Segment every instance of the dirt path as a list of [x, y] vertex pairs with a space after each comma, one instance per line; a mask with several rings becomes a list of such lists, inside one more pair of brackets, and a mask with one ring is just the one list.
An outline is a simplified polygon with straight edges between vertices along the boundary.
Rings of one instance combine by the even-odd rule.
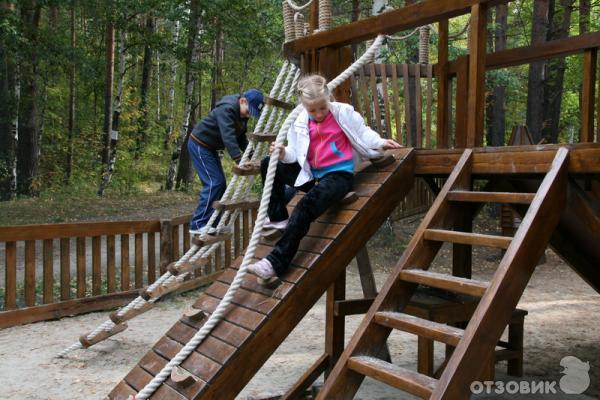
[[[130, 322], [130, 327], [126, 332], [88, 350], [74, 352], [67, 360], [53, 360], [53, 355], [68, 345], [80, 335], [104, 320], [108, 313], [96, 313], [54, 321], [7, 329], [0, 331], [0, 399], [102, 399], [177, 319], [185, 306], [193, 302], [194, 294], [161, 303], [153, 310]], [[525, 380], [560, 380], [560, 359], [571, 354], [590, 363], [591, 385], [584, 396], [569, 396], [568, 399], [590, 399], [600, 397], [600, 352], [597, 329], [600, 324], [600, 297], [555, 256], [549, 252], [548, 263], [538, 268], [519, 306], [531, 312], [526, 320], [525, 337]], [[281, 393], [295, 381], [323, 351], [324, 299], [321, 299], [240, 395], [241, 399]], [[392, 357], [399, 365], [415, 368], [415, 337], [393, 334], [389, 341]], [[368, 379], [356, 398], [378, 400], [399, 398], [396, 392]], [[350, 267], [348, 279], [348, 297], [360, 297], [361, 293], [356, 268]], [[475, 278], [488, 279], [492, 272], [486, 261], [475, 267]], [[360, 321], [360, 317], [347, 318], [347, 340]], [[387, 275], [386, 268], [379, 266], [375, 271], [379, 288]], [[443, 346], [436, 346], [436, 362], [441, 362]], [[503, 373], [504, 367], [497, 365], [498, 379], [508, 379]], [[562, 396], [538, 397], [531, 395], [527, 399], [548, 398], [557, 399]], [[505, 398], [501, 396], [477, 396], [477, 398]]]

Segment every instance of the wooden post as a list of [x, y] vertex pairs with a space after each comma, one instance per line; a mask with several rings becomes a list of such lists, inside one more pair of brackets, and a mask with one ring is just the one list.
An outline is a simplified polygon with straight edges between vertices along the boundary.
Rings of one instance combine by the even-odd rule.
[[594, 123], [595, 101], [595, 95], [597, 55], [597, 48], [585, 50], [583, 64], [582, 103], [582, 108], [580, 142], [593, 142], [594, 136]]
[[469, 92], [469, 56], [461, 56], [456, 59], [457, 67], [456, 82], [457, 80], [456, 97], [455, 136], [454, 148], [463, 148], [467, 147], [467, 125], [468, 105], [467, 101]]
[[448, 136], [449, 119], [448, 96], [449, 89], [448, 70], [448, 20], [439, 21], [438, 29], [439, 33], [438, 46], [438, 56], [437, 75], [438, 87], [437, 110], [436, 143], [436, 148], [447, 148], [449, 143]]
[[[472, 272], [472, 245], [457, 244], [453, 244], [452, 263], [453, 261], [452, 270], [453, 275], [456, 276], [470, 279]], [[472, 218], [473, 214], [471, 208], [467, 205], [466, 205], [460, 210], [454, 211], [457, 215], [455, 226], [454, 225], [455, 230], [463, 232], [472, 232]]]
[[467, 128], [467, 147], [478, 147], [483, 144], [484, 124], [485, 90], [485, 63], [487, 39], [487, 10], [488, 8], [486, 3], [480, 3], [472, 6], [471, 11], [469, 57], [469, 78], [468, 101]]
[[345, 320], [345, 316], [335, 316], [335, 302], [341, 300], [345, 300], [346, 271], [344, 270], [328, 289], [326, 297], [326, 321], [325, 344], [325, 352], [329, 357], [329, 365], [325, 373], [325, 379], [328, 376], [344, 349], [344, 340]]
[[[333, 79], [352, 63], [352, 52], [350, 47], [344, 47], [342, 48], [325, 48], [319, 51], [319, 59], [318, 72], [322, 74], [329, 82]], [[335, 90], [333, 94], [337, 101], [349, 103], [351, 102], [351, 87], [350, 80], [346, 80]]]
[[318, 27], [319, 11], [319, 2], [318, 0], [314, 0], [312, 4], [310, 9], [309, 24], [309, 34], [313, 34]]
[[165, 273], [167, 265], [173, 261], [172, 244], [172, 225], [170, 220], [161, 220], [160, 223], [161, 228], [160, 237], [160, 267], [161, 275]]

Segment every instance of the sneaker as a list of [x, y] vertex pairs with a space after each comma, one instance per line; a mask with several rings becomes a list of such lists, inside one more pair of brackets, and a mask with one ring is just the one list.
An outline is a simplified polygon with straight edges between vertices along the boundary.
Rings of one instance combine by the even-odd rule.
[[271, 262], [264, 258], [248, 266], [248, 270], [256, 275], [260, 278], [267, 280], [276, 276], [275, 272], [272, 266]]
[[204, 234], [204, 231], [201, 229], [189, 229], [189, 234], [192, 236], [198, 235], [199, 236]]
[[281, 221], [273, 222], [268, 219], [268, 217], [263, 226], [263, 229], [274, 229], [285, 230], [287, 227], [288, 223], [288, 219]]

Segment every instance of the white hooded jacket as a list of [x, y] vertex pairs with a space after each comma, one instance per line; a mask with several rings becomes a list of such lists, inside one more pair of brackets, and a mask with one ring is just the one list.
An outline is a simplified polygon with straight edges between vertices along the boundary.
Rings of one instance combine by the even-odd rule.
[[[381, 156], [381, 149], [385, 143], [385, 139], [383, 139], [374, 131], [366, 125], [362, 116], [354, 110], [352, 106], [346, 103], [330, 102], [330, 109], [336, 121], [343, 131], [349, 140], [353, 148], [353, 158], [356, 165], [362, 160]], [[291, 126], [287, 135], [287, 140], [288, 144], [285, 148], [285, 156], [282, 161], [285, 163], [293, 163], [297, 162], [302, 168], [295, 182], [295, 186], [298, 187], [313, 179], [313, 177], [307, 157], [310, 142], [309, 129], [309, 116], [307, 111], [303, 110]]]

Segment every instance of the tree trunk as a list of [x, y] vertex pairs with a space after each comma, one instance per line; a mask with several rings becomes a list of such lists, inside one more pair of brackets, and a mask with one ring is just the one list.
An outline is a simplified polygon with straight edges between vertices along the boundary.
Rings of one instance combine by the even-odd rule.
[[[164, 148], [168, 150], [171, 139], [173, 134], [174, 118], [174, 111], [175, 88], [177, 81], [177, 60], [175, 56], [171, 62], [171, 66], [170, 71], [171, 75], [171, 79], [169, 91], [168, 107], [169, 111], [169, 118], [168, 125], [164, 142]], [[179, 35], [180, 25], [179, 21], [176, 21], [173, 31], [173, 36], [172, 47], [177, 48], [178, 41]]]
[[201, 25], [201, 19], [199, 13], [199, 0], [192, 0], [190, 14], [190, 26], [188, 40], [188, 56], [186, 62], [186, 70], [185, 79], [186, 83], [185, 102], [183, 121], [179, 136], [175, 144], [170, 162], [169, 163], [165, 188], [169, 191], [173, 189], [177, 164], [179, 160], [182, 149], [190, 124], [190, 116], [193, 104], [193, 89], [195, 85], [194, 65], [198, 62], [199, 51], [197, 42], [197, 38]]
[[[16, 155], [18, 140], [18, 111], [20, 90], [19, 85], [18, 66], [16, 60], [16, 50], [9, 45], [14, 40], [8, 34], [0, 36], [0, 89], [0, 200], [9, 200], [15, 197], [17, 180], [16, 167], [17, 160]], [[14, 5], [0, 2], [0, 17], [7, 18], [15, 13]]]
[[[542, 129], [542, 136], [548, 143], [556, 143], [558, 139], [558, 134], [564, 83], [564, 75], [566, 66], [564, 57], [550, 59], [546, 65], [546, 79], [544, 83], [544, 121]], [[554, 8], [549, 14], [552, 22], [549, 33], [549, 40], [556, 40], [568, 37], [574, 0], [561, 0], [561, 10]]]
[[[526, 116], [526, 124], [533, 137], [534, 142], [540, 142], [543, 120], [543, 111], [544, 95], [543, 86], [545, 61], [532, 62], [529, 67], [527, 107]], [[545, 42], [547, 37], [548, 23], [549, 0], [538, 0], [534, 2], [532, 22], [532, 28], [531, 45], [533, 46]]]
[[21, 3], [21, 20], [23, 32], [28, 42], [28, 48], [20, 62], [21, 83], [22, 87], [19, 122], [19, 135], [17, 155], [17, 190], [19, 194], [30, 195], [37, 194], [38, 188], [34, 186], [34, 179], [38, 176], [39, 162], [39, 120], [38, 97], [38, 55], [37, 51], [38, 41], [38, 32], [41, 10], [41, 6], [34, 0], [28, 0]]
[[119, 126], [123, 93], [125, 70], [125, 57], [126, 53], [125, 44], [125, 28], [123, 27], [119, 32], [119, 69], [118, 73], [117, 94], [114, 99], [113, 109], [109, 161], [105, 173], [103, 174], [98, 193], [99, 196], [103, 196], [105, 190], [110, 182], [113, 175], [117, 157], [117, 146], [119, 137]]
[[65, 173], [65, 184], [69, 185], [72, 174], [73, 168], [74, 145], [73, 143], [75, 124], [75, 73], [76, 75], [75, 60], [76, 32], [75, 27], [75, 1], [71, 1], [70, 20], [70, 35], [71, 57], [71, 61], [69, 67], [69, 89], [68, 112], [68, 127], [67, 134], [68, 136], [67, 151]]
[[[487, 108], [486, 115], [487, 121], [488, 145], [493, 146], [503, 146], [505, 133], [505, 88], [504, 84], [496, 79], [490, 79], [490, 83], [493, 88], [487, 100]], [[507, 7], [504, 3], [495, 7], [495, 26], [494, 35], [489, 36], [493, 43], [492, 49], [496, 52], [501, 51], [506, 49], [507, 17]]]
[[147, 16], [146, 21], [147, 44], [145, 45], [142, 72], [142, 76], [140, 88], [140, 102], [139, 106], [140, 118], [138, 122], [138, 133], [136, 137], [137, 142], [136, 155], [138, 157], [140, 156], [148, 140], [148, 94], [150, 86], [150, 79], [152, 72], [152, 48], [149, 43], [150, 37], [155, 33], [155, 20], [153, 16]]
[[222, 72], [224, 56], [224, 33], [221, 27], [220, 19], [215, 18], [215, 36], [213, 58], [213, 62], [211, 98], [211, 109], [214, 108], [217, 102], [223, 95], [221, 88], [223, 83], [222, 76]]
[[110, 157], [111, 128], [112, 126], [112, 104], [114, 77], [114, 23], [110, 21], [106, 24], [105, 45], [105, 77], [104, 100], [104, 114], [103, 137], [104, 148], [102, 154], [102, 160], [103, 168], [107, 167]]

